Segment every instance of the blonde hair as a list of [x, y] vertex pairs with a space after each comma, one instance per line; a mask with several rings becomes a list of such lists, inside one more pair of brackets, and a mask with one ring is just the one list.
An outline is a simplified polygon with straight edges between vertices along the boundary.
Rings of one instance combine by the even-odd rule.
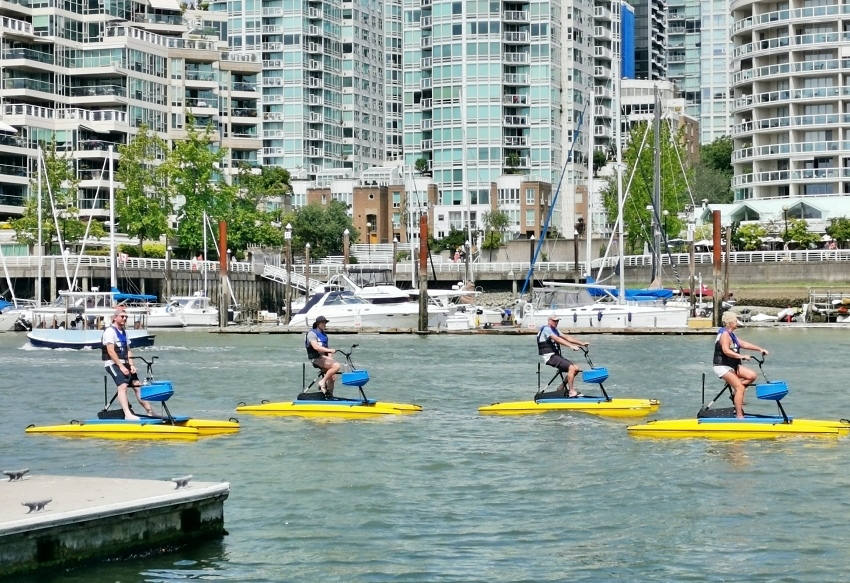
[[737, 314], [731, 311], [725, 311], [722, 316], [721, 321], [724, 326], [727, 326], [732, 323], [737, 321], [738, 317]]

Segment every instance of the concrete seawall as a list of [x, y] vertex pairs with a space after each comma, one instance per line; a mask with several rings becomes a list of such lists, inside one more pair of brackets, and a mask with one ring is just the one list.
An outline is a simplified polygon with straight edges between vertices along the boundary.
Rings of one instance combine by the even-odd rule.
[[[47, 567], [65, 566], [92, 559], [116, 557], [129, 552], [139, 552], [170, 545], [180, 545], [225, 535], [222, 506], [229, 495], [229, 483], [190, 482], [184, 487], [177, 488], [174, 481], [29, 475], [20, 480], [0, 482], [0, 577]], [[28, 505], [48, 501], [41, 510], [28, 511]]]

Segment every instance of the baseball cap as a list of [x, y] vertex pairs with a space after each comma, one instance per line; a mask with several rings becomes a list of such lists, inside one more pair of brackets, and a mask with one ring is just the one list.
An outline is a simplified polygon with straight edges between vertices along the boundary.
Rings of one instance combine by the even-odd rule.
[[315, 321], [316, 324], [325, 322], [325, 323], [329, 321], [327, 318], [321, 315], [317, 317]]

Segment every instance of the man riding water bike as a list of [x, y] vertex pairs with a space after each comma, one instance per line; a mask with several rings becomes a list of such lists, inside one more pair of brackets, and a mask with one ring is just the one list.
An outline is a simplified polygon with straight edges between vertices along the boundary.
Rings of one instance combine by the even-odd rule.
[[341, 365], [331, 356], [337, 351], [328, 347], [329, 340], [325, 331], [328, 321], [325, 317], [320, 315], [315, 321], [311, 330], [306, 333], [305, 346], [309, 359], [313, 365], [320, 369], [325, 374], [319, 382], [319, 389], [327, 398], [333, 395], [335, 375], [339, 372]]
[[537, 337], [538, 354], [542, 356], [545, 363], [567, 374], [566, 382], [562, 383], [558, 390], [562, 391], [566, 389], [565, 384], [568, 386], [569, 392], [567, 396], [572, 398], [582, 396], [574, 387], [574, 376], [581, 370], [578, 366], [569, 360], [561, 356], [561, 345], [577, 350], [581, 347], [588, 347], [589, 343], [578, 340], [568, 335], [560, 333], [557, 328], [559, 321], [558, 316], [550, 316], [546, 325], [540, 328]]

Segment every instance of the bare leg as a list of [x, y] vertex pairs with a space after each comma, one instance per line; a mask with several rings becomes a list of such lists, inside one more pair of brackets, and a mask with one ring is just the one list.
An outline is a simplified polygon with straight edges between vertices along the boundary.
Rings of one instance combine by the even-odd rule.
[[140, 384], [134, 384], [133, 387], [135, 391], [137, 400], [147, 413], [149, 415], [153, 416], [154, 414], [152, 406], [149, 402], [142, 399], [141, 396]]
[[322, 380], [320, 384], [321, 385], [325, 386], [327, 392], [332, 394], [334, 385], [334, 380], [335, 376], [340, 369], [340, 365], [337, 361], [332, 366], [326, 370], [325, 375]]
[[574, 386], [574, 380], [577, 373], [580, 369], [575, 365], [571, 365], [568, 371], [567, 380], [569, 387], [569, 396], [575, 396], [577, 393]]
[[118, 400], [123, 410], [125, 419], [130, 420], [137, 420], [140, 418], [133, 414], [130, 410], [127, 393], [127, 383], [118, 386], [117, 391]]
[[733, 401], [737, 418], [744, 418], [743, 403], [744, 405], [744, 395], [746, 387], [741, 381], [735, 371], [729, 371], [721, 378], [728, 383], [732, 388], [734, 392], [733, 397]]

